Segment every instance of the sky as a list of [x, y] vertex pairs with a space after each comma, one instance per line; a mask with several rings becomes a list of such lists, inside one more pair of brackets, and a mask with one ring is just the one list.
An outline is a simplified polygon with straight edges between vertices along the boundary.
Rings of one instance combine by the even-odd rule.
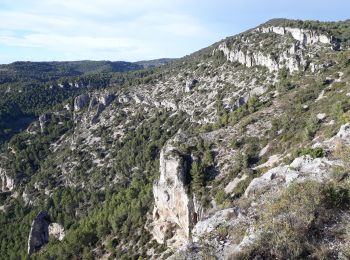
[[350, 19], [350, 0], [191, 0], [0, 0], [0, 64], [21, 60], [29, 61], [96, 60], [118, 60], [133, 61], [153, 59], [166, 57], [173, 58], [181, 57], [208, 46], [222, 39], [236, 34], [258, 25], [272, 18], [309, 19], [310, 20], [334, 21]]

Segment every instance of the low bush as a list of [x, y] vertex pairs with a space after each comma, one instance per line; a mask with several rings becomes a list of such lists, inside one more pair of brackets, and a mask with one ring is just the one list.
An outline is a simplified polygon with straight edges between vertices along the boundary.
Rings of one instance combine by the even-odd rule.
[[319, 158], [324, 156], [325, 154], [324, 150], [320, 147], [314, 148], [307, 147], [309, 148], [300, 149], [302, 150], [298, 151], [298, 156], [302, 156], [309, 155], [313, 158]]

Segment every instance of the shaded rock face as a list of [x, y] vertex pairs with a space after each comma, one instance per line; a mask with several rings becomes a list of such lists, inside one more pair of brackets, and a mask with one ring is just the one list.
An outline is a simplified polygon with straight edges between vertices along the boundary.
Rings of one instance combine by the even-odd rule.
[[90, 101], [89, 107], [89, 111], [92, 111], [96, 109], [96, 111], [93, 115], [91, 119], [91, 123], [94, 124], [97, 122], [100, 115], [105, 109], [106, 107], [110, 105], [113, 100], [115, 99], [115, 95], [111, 94], [107, 94], [105, 95], [100, 96], [96, 95], [93, 95]]
[[74, 109], [75, 111], [79, 111], [88, 105], [90, 101], [90, 99], [89, 95], [85, 94], [83, 94], [78, 96], [77, 96], [74, 101]]
[[30, 232], [28, 240], [28, 254], [30, 255], [38, 250], [49, 241], [49, 230], [50, 218], [47, 212], [45, 211], [41, 211], [35, 218], [32, 223]]
[[191, 90], [195, 88], [195, 86], [199, 83], [198, 80], [194, 79], [186, 83], [185, 90], [185, 92], [190, 92]]
[[173, 248], [177, 248], [190, 242], [191, 240], [191, 231], [193, 227], [197, 222], [200, 216], [200, 208], [198, 204], [192, 196], [188, 194], [186, 186], [191, 160], [183, 157], [175, 149], [175, 148], [168, 144], [162, 150], [160, 156], [160, 179], [154, 184], [153, 191], [155, 202], [153, 213], [153, 221], [151, 225], [151, 231], [155, 239], [162, 244], [166, 242], [169, 247]]
[[42, 134], [44, 132], [51, 119], [52, 116], [51, 113], [46, 113], [42, 115], [39, 118], [39, 122]]

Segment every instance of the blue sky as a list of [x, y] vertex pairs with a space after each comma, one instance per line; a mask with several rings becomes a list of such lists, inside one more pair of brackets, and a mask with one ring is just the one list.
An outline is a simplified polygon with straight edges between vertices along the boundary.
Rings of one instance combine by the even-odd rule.
[[7, 63], [19, 60], [41, 61], [62, 60], [122, 60], [133, 61], [166, 57], [181, 57], [229, 36], [233, 35], [262, 23], [272, 18], [314, 19], [326, 21], [350, 19], [350, 0], [344, 0], [233, 0], [95, 0], [0, 0], [0, 63]]

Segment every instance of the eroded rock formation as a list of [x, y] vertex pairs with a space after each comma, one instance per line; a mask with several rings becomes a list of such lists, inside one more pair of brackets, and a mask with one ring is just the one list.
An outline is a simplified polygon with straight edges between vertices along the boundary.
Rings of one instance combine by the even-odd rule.
[[50, 223], [51, 221], [50, 217], [47, 211], [41, 211], [34, 219], [32, 223], [31, 228], [29, 235], [28, 242], [28, 254], [30, 255], [35, 252], [41, 249], [44, 245], [48, 243], [50, 237], [62, 241], [65, 235], [63, 226], [57, 223]]
[[236, 48], [230, 49], [225, 42], [219, 45], [218, 50], [223, 52], [227, 59], [232, 62], [238, 62], [248, 67], [257, 66], [263, 66], [267, 68], [270, 72], [277, 71], [283, 67], [286, 67], [290, 72], [297, 71], [301, 65], [305, 65], [305, 61], [303, 60], [302, 55], [299, 50], [297, 50], [295, 45], [292, 46], [291, 49], [286, 51], [282, 53], [277, 57], [273, 57], [272, 55], [262, 53], [261, 51], [253, 52], [244, 50], [240, 48]]
[[191, 234], [192, 229], [200, 217], [200, 208], [193, 197], [187, 190], [188, 178], [191, 160], [180, 154], [169, 142], [162, 150], [160, 156], [160, 179], [154, 184], [153, 191], [155, 202], [153, 213], [153, 221], [151, 225], [151, 231], [155, 239], [160, 243], [166, 243], [169, 247], [176, 248], [192, 241]]
[[339, 44], [337, 42], [334, 38], [334, 37], [311, 30], [299, 28], [283, 27], [275, 26], [271, 26], [269, 27], [258, 28], [259, 31], [264, 33], [268, 33], [272, 32], [280, 35], [284, 35], [290, 33], [294, 39], [298, 41], [304, 45], [304, 46], [307, 45], [320, 43], [325, 44], [331, 44], [334, 50], [339, 48]]

